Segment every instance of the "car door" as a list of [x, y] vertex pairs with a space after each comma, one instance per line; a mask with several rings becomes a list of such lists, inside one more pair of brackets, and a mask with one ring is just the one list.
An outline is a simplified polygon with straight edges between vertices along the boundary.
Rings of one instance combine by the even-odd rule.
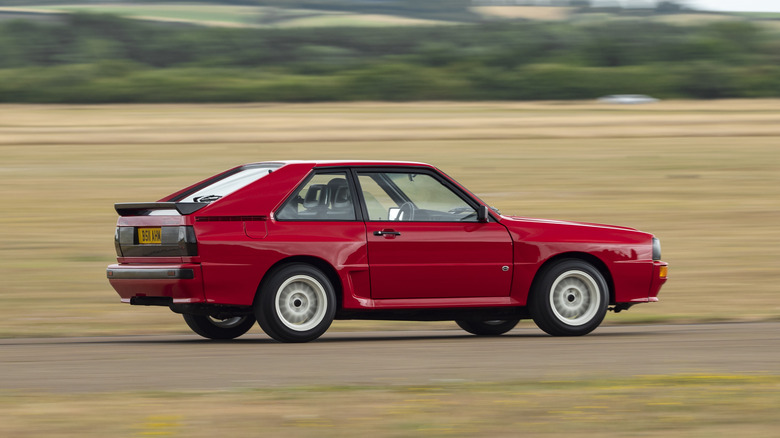
[[355, 170], [362, 196], [361, 201], [366, 224], [371, 293], [372, 299], [412, 299], [486, 297], [504, 297], [509, 295], [512, 275], [512, 243], [510, 235], [503, 225], [489, 218], [487, 222], [477, 221], [477, 202], [464, 194], [445, 178], [429, 169], [401, 169], [383, 170]]

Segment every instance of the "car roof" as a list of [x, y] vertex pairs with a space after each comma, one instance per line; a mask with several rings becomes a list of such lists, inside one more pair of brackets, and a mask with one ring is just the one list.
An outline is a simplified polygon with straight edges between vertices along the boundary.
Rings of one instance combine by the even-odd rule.
[[280, 161], [275, 161], [252, 163], [253, 164], [271, 164], [271, 163], [284, 165], [293, 164], [307, 164], [313, 167], [329, 167], [352, 166], [370, 166], [374, 167], [381, 166], [419, 166], [433, 168], [434, 166], [422, 162], [400, 161], [372, 160], [278, 160]]

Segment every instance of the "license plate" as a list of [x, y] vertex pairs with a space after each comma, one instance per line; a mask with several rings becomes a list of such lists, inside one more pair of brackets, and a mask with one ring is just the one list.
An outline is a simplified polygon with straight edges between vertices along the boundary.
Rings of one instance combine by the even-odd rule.
[[161, 244], [161, 230], [160, 226], [155, 228], [137, 228], [138, 236], [138, 240], [139, 244], [143, 245], [148, 244]]

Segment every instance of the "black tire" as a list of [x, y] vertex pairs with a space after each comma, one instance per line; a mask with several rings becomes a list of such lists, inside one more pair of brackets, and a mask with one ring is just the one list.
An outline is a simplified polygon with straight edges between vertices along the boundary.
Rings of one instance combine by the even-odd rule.
[[211, 339], [223, 340], [236, 338], [246, 333], [255, 323], [255, 319], [253, 315], [243, 315], [221, 320], [209, 316], [203, 315], [183, 314], [183, 317], [188, 326], [197, 334], [206, 338]]
[[529, 298], [529, 309], [533, 319], [539, 328], [553, 336], [581, 336], [589, 333], [599, 326], [603, 320], [609, 304], [609, 289], [603, 275], [591, 264], [579, 259], [564, 259], [544, 269], [535, 282]]
[[494, 320], [484, 321], [462, 320], [457, 320], [455, 321], [458, 326], [469, 333], [480, 336], [496, 336], [504, 334], [512, 329], [519, 323], [520, 319], [512, 319], [508, 320]]
[[336, 295], [332, 284], [324, 273], [311, 265], [297, 263], [284, 266], [270, 274], [269, 278], [264, 281], [255, 300], [254, 308], [256, 319], [263, 330], [272, 338], [281, 342], [308, 342], [318, 338], [328, 329], [334, 318], [336, 310]]

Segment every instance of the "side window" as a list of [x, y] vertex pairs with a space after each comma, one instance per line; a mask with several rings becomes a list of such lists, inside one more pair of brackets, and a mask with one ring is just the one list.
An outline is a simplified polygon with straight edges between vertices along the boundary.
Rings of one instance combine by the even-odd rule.
[[360, 174], [358, 178], [366, 205], [369, 221], [385, 221], [390, 220], [387, 215], [391, 208], [397, 208], [397, 205], [388, 194], [375, 180], [376, 176], [372, 175]]
[[356, 220], [352, 194], [346, 179], [346, 173], [341, 173], [318, 174], [313, 176], [296, 194], [292, 196], [276, 214], [276, 218], [280, 220], [342, 221]]
[[435, 222], [476, 221], [476, 211], [462, 198], [431, 175], [422, 173], [418, 174], [405, 172], [361, 172], [358, 177], [368, 213], [368, 221], [400, 221]]

